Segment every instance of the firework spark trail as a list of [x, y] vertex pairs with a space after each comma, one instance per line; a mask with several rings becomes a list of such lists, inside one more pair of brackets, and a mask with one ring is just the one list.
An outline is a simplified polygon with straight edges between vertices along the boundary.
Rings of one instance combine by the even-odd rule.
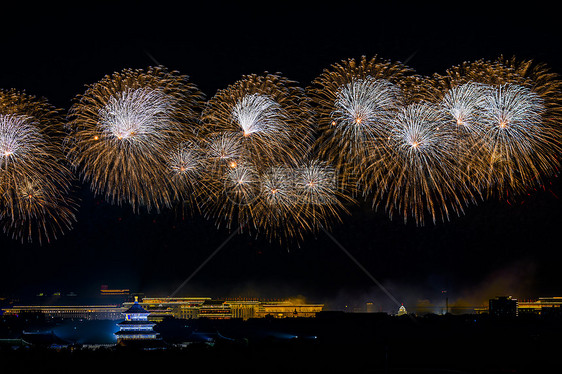
[[[356, 177], [357, 195], [372, 196], [373, 207], [384, 206], [391, 217], [396, 212], [405, 218], [412, 216], [417, 224], [424, 224], [424, 216], [429, 215], [434, 222], [438, 219], [448, 220], [452, 213], [463, 214], [465, 206], [484, 198], [507, 193], [521, 193], [545, 176], [551, 176], [557, 172], [559, 163], [561, 107], [559, 97], [561, 84], [559, 77], [552, 74], [542, 66], [534, 67], [528, 62], [518, 63], [513, 60], [508, 61], [501, 59], [490, 62], [481, 60], [449, 69], [444, 76], [421, 77], [396, 64], [392, 74], [367, 74], [365, 67], [368, 60], [350, 60], [334, 65], [315, 80], [317, 86], [309, 91], [317, 111], [320, 131], [318, 142], [319, 153], [335, 163], [345, 174]], [[370, 93], [368, 84], [382, 79], [395, 84], [396, 94], [388, 95], [389, 101]], [[375, 121], [379, 126], [360, 126], [364, 124], [371, 125], [365, 118], [374, 114], [372, 109], [387, 102], [391, 104], [383, 120]], [[497, 119], [510, 113], [511, 121], [519, 121], [518, 126], [507, 126]], [[363, 133], [341, 131], [344, 125], [353, 130], [371, 131]], [[424, 105], [428, 110], [410, 110]], [[504, 113], [498, 114], [500, 105]], [[526, 88], [513, 89], [514, 85]], [[502, 98], [497, 97], [498, 92], [502, 92]]]
[[271, 167], [263, 172], [260, 176], [260, 184], [261, 188], [259, 198], [256, 202], [256, 212], [254, 220], [258, 231], [263, 233], [270, 239], [279, 239], [283, 240], [285, 236], [294, 238], [298, 237], [299, 231], [306, 232], [308, 228], [298, 211], [297, 207], [298, 199], [294, 184], [294, 171], [292, 167]]
[[[211, 217], [217, 219], [217, 226], [220, 226], [221, 222], [225, 222], [228, 229], [242, 224], [249, 223], [253, 224], [255, 213], [255, 203], [260, 191], [260, 181], [258, 172], [252, 163], [241, 163], [231, 167], [220, 177], [215, 179], [215, 183], [210, 185], [214, 187], [213, 199], [207, 208], [207, 214]], [[252, 228], [245, 227], [248, 231]]]
[[259, 176], [254, 167], [250, 164], [238, 164], [229, 169], [224, 182], [225, 191], [231, 201], [239, 206], [245, 206], [253, 203], [259, 194], [260, 184]]
[[190, 142], [180, 143], [170, 154], [169, 159], [169, 167], [174, 175], [178, 176], [191, 175], [198, 175], [202, 161], [202, 156], [198, 150], [196, 145]]
[[1, 90], [0, 98], [0, 222], [6, 234], [17, 240], [42, 243], [51, 241], [72, 228], [74, 222], [77, 204], [71, 195], [73, 176], [66, 165], [62, 151], [61, 142], [63, 122], [58, 110], [51, 106], [46, 100], [36, 98], [14, 90]]
[[486, 93], [490, 89], [489, 85], [468, 82], [444, 89], [438, 94], [444, 93], [442, 97], [435, 99], [435, 103], [447, 121], [446, 125], [448, 130], [452, 132], [455, 144], [450, 150], [451, 154], [450, 158], [457, 166], [455, 178], [455, 189], [458, 195], [466, 205], [477, 202], [483, 195], [485, 180], [484, 172], [485, 168], [483, 164], [486, 158], [485, 149], [484, 129], [481, 123], [481, 110], [484, 104]]
[[210, 136], [203, 140], [205, 155], [210, 164], [210, 168], [215, 171], [220, 171], [226, 168], [232, 168], [244, 161], [242, 143], [237, 135], [239, 134], [226, 132]]
[[[559, 75], [552, 72], [543, 64], [500, 57], [493, 61], [480, 60], [461, 64], [448, 69], [444, 76], [437, 77], [441, 85], [449, 88], [466, 84], [479, 85], [485, 88], [480, 93], [475, 125], [466, 131], [473, 132], [471, 148], [466, 152], [465, 169], [469, 177], [467, 181], [481, 198], [501, 197], [509, 194], [520, 195], [528, 189], [545, 183], [546, 179], [558, 174], [559, 167], [562, 109], [562, 82]], [[515, 127], [506, 125], [506, 115], [511, 116], [517, 123]]]
[[548, 150], [541, 149], [545, 143], [544, 127], [542, 125], [542, 115], [544, 111], [544, 105], [542, 99], [527, 88], [521, 86], [509, 84], [499, 86], [486, 95], [481, 117], [484, 133], [485, 143], [488, 148], [489, 160], [488, 178], [490, 187], [502, 191], [509, 189], [504, 184], [508, 184], [510, 189], [520, 192], [533, 184], [536, 175], [541, 175], [541, 158], [536, 156]]
[[256, 232], [271, 241], [278, 241], [282, 243], [291, 240], [298, 243], [309, 233], [318, 233], [321, 227], [329, 227], [335, 222], [339, 222], [343, 213], [349, 213], [345, 205], [353, 201], [342, 193], [340, 187], [340, 181], [334, 167], [323, 161], [311, 160], [291, 167], [272, 167], [265, 170], [259, 175], [259, 194], [254, 196], [252, 217]]
[[208, 168], [204, 154], [199, 144], [192, 141], [187, 141], [179, 144], [168, 154], [167, 161], [168, 178], [174, 193], [174, 200], [178, 201], [182, 201], [182, 208], [188, 208], [192, 213], [199, 210], [200, 200], [204, 193], [202, 184], [206, 177], [207, 169]]
[[277, 102], [268, 96], [257, 94], [248, 94], [236, 103], [232, 111], [233, 122], [234, 120], [242, 129], [243, 136], [247, 137], [256, 134], [273, 134], [276, 136], [283, 136], [287, 133], [283, 127], [283, 121], [286, 120], [284, 111]]
[[44, 142], [41, 135], [32, 124], [29, 118], [23, 116], [7, 115], [0, 115], [0, 157], [2, 161], [2, 168], [5, 169], [9, 167], [8, 164], [15, 163], [23, 163], [25, 159], [30, 153], [37, 149], [38, 146]]
[[170, 126], [170, 113], [173, 108], [173, 99], [166, 96], [162, 91], [142, 87], [134, 89], [128, 88], [110, 97], [106, 105], [99, 109], [99, 125], [101, 129], [107, 136], [122, 140], [128, 141], [133, 145], [139, 143], [144, 143], [138, 146], [147, 147], [153, 145], [158, 145], [154, 138], [158, 139], [164, 135]]
[[296, 174], [295, 188], [298, 192], [299, 200], [303, 205], [328, 206], [335, 204], [336, 192], [339, 188], [335, 169], [325, 162], [321, 162], [317, 160], [313, 160], [297, 169]]
[[0, 91], [0, 220], [5, 232], [18, 239], [51, 238], [71, 227], [76, 204], [70, 196], [72, 173], [65, 165], [64, 156], [96, 194], [104, 194], [108, 202], [159, 211], [178, 201], [227, 227], [281, 240], [293, 239], [329, 226], [360, 196], [376, 208], [383, 207], [391, 218], [396, 214], [423, 226], [428, 215], [434, 223], [463, 213], [465, 206], [486, 198], [518, 195], [558, 174], [562, 129], [562, 81], [544, 65], [512, 59], [466, 62], [429, 77], [420, 76], [403, 64], [375, 58], [348, 59], [329, 66], [306, 90], [279, 74], [246, 75], [205, 102], [203, 94], [184, 76], [161, 67], [116, 72], [89, 86], [84, 94], [78, 96], [69, 111], [63, 154], [59, 142], [64, 136], [59, 112], [43, 101], [12, 91]]
[[414, 218], [417, 224], [422, 224], [427, 211], [434, 222], [439, 218], [448, 219], [451, 210], [457, 212], [462, 211], [462, 207], [454, 189], [454, 180], [458, 172], [450, 154], [455, 145], [453, 134], [446, 126], [446, 120], [433, 105], [426, 103], [418, 103], [405, 106], [394, 120], [389, 141], [389, 148], [393, 151], [386, 161], [388, 180], [383, 182], [384, 188], [388, 192], [387, 196], [375, 195], [375, 202], [379, 199], [386, 199], [385, 207], [391, 218], [395, 211], [400, 212], [406, 222], [409, 216]]
[[[376, 56], [370, 59], [363, 57], [359, 60], [349, 59], [332, 65], [313, 81], [311, 86], [307, 90], [313, 104], [318, 124], [318, 136], [316, 140], [317, 157], [334, 165], [343, 178], [349, 180], [345, 185], [349, 187], [354, 186], [363, 171], [359, 169], [365, 165], [365, 160], [371, 152], [384, 153], [385, 143], [380, 141], [386, 137], [387, 123], [402, 102], [401, 85], [403, 78], [412, 74], [412, 70], [402, 64], [384, 60]], [[366, 187], [359, 183], [359, 189]], [[356, 193], [355, 189], [346, 193]]]
[[312, 135], [311, 116], [308, 103], [303, 91], [293, 82], [279, 75], [267, 74], [245, 76], [240, 80], [220, 91], [208, 101], [201, 118], [204, 124], [204, 138], [227, 136], [239, 147], [240, 156], [248, 161], [267, 164], [292, 162], [302, 157], [308, 150]]
[[39, 244], [56, 239], [58, 235], [71, 229], [75, 218], [76, 203], [69, 196], [69, 192], [45, 178], [34, 177], [21, 180], [13, 187], [10, 197], [12, 207], [10, 211], [9, 218], [4, 221], [4, 231], [13, 238], [22, 241], [26, 240], [30, 242], [37, 240]]
[[143, 206], [148, 210], [170, 207], [181, 194], [170, 183], [170, 161], [167, 157], [181, 144], [194, 140], [199, 129], [199, 116], [203, 95], [186, 77], [160, 67], [142, 70], [127, 69], [113, 74], [90, 86], [71, 108], [69, 112], [67, 155], [85, 183], [89, 183], [96, 194], [104, 194], [108, 202], [118, 204], [129, 203], [136, 212]]
[[312, 141], [312, 117], [304, 91], [293, 82], [279, 75], [266, 74], [245, 76], [240, 80], [222, 90], [209, 100], [201, 118], [205, 126], [202, 133], [208, 159], [212, 165], [209, 197], [203, 205], [207, 216], [216, 220], [218, 226], [225, 221], [228, 227], [244, 222], [248, 231], [267, 235], [282, 229], [293, 230], [283, 223], [290, 215], [294, 206], [293, 189], [282, 185], [292, 179], [286, 172], [309, 152]]
[[464, 130], [469, 133], [481, 136], [481, 131], [479, 120], [480, 111], [484, 104], [486, 91], [489, 89], [489, 86], [475, 83], [467, 83], [452, 87], [446, 91], [443, 97], [438, 104], [443, 112], [454, 120], [454, 124], [458, 127], [459, 131]]
[[308, 231], [317, 232], [321, 229], [330, 228], [333, 224], [341, 221], [341, 214], [350, 214], [346, 206], [354, 203], [354, 200], [341, 191], [347, 189], [341, 186], [345, 181], [341, 179], [335, 167], [324, 161], [312, 160], [298, 167], [296, 174], [294, 184], [299, 204], [299, 213], [310, 228]]
[[349, 180], [349, 185], [356, 177], [359, 189], [364, 193], [372, 186], [372, 182], [366, 181], [365, 170], [368, 161], [381, 160], [388, 154], [386, 139], [389, 135], [390, 124], [402, 104], [402, 96], [400, 88], [386, 80], [382, 79], [375, 80], [369, 76], [365, 79], [354, 79], [349, 83], [339, 88], [334, 105], [334, 110], [331, 115], [333, 129], [330, 147], [335, 147], [328, 153], [327, 160], [339, 166], [342, 172]]
[[332, 124], [335, 128], [334, 135], [342, 140], [341, 148], [348, 151], [352, 156], [361, 159], [366, 145], [383, 137], [389, 124], [401, 102], [401, 91], [397, 86], [384, 79], [376, 80], [368, 77], [364, 79], [356, 79], [340, 88], [334, 105], [335, 109], [332, 114], [333, 120]]

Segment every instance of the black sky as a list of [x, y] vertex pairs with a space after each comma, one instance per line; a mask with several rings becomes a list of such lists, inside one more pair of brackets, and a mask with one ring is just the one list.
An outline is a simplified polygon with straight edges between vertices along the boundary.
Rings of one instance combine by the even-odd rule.
[[[158, 63], [187, 75], [210, 98], [214, 93], [239, 79], [245, 73], [279, 72], [306, 87], [326, 67], [343, 59], [378, 56], [395, 61], [404, 61], [421, 74], [439, 73], [451, 66], [478, 59], [493, 59], [501, 55], [540, 61], [562, 74], [559, 21], [551, 9], [541, 7], [493, 10], [466, 3], [464, 9], [440, 9], [423, 5], [382, 6], [368, 2], [347, 1], [331, 5], [307, 3], [269, 6], [230, 2], [217, 2], [179, 7], [165, 2], [119, 2], [102, 1], [65, 7], [50, 4], [9, 7], [4, 15], [0, 61], [0, 87], [17, 89], [46, 98], [57, 107], [68, 109], [74, 97], [84, 91], [84, 85], [94, 83], [105, 75], [126, 68], [145, 68]], [[452, 298], [495, 287], [493, 292], [516, 293], [520, 297], [562, 295], [562, 281], [559, 277], [561, 213], [560, 180], [555, 178], [545, 191], [535, 191], [513, 203], [491, 201], [468, 209], [466, 215], [447, 222], [418, 229], [361, 206], [332, 230], [334, 236], [366, 269], [400, 299], [436, 299], [447, 288]], [[162, 296], [172, 293], [229, 234], [198, 216], [184, 217], [174, 209], [158, 214], [133, 214], [129, 207], [115, 207], [92, 195], [86, 185], [79, 191], [82, 201], [75, 229], [48, 246], [24, 245], [2, 236], [0, 240], [1, 255], [0, 296], [21, 293], [72, 291], [85, 294], [96, 291], [101, 284]], [[300, 294], [312, 300], [385, 298], [370, 279], [323, 233], [296, 247], [279, 247], [241, 235], [229, 242], [182, 290], [178, 295], [283, 297]]]

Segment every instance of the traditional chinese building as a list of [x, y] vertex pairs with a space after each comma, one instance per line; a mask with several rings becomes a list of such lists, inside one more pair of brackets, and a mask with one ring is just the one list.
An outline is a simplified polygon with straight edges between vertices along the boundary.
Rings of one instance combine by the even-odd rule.
[[148, 320], [149, 312], [140, 305], [136, 296], [133, 305], [123, 312], [124, 319], [122, 322], [118, 323], [119, 329], [115, 334], [117, 336], [118, 344], [126, 344], [130, 342], [142, 342], [158, 340], [160, 339], [159, 334], [152, 328], [157, 324]]

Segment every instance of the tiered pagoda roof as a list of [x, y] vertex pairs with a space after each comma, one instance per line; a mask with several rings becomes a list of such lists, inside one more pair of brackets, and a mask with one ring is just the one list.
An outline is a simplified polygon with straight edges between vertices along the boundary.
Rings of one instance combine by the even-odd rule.
[[119, 341], [119, 342], [137, 340], [152, 340], [159, 339], [159, 334], [152, 329], [157, 324], [148, 320], [149, 312], [142, 307], [138, 302], [138, 298], [135, 297], [135, 301], [133, 305], [123, 313], [125, 319], [118, 324], [120, 330], [115, 333]]

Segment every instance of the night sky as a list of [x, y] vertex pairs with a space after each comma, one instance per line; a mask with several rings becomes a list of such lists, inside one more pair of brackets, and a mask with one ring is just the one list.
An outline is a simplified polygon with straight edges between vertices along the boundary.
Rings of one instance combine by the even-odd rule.
[[[47, 98], [54, 105], [68, 110], [74, 97], [84, 91], [84, 85], [94, 83], [106, 75], [125, 68], [145, 68], [158, 63], [186, 75], [209, 97], [249, 73], [277, 72], [306, 86], [326, 68], [342, 59], [378, 56], [389, 60], [404, 61], [420, 74], [430, 75], [466, 61], [514, 56], [545, 63], [558, 73], [562, 73], [559, 23], [551, 9], [480, 9], [468, 2], [463, 9], [439, 9], [407, 5], [394, 7], [366, 6], [367, 2], [346, 1], [332, 5], [238, 5], [234, 2], [210, 2], [206, 5], [179, 8], [162, 1], [143, 3], [101, 1], [89, 5], [75, 4], [70, 8], [49, 4], [17, 7], [4, 12], [0, 66], [0, 86]], [[469, 208], [464, 216], [421, 228], [370, 210], [369, 203], [351, 207], [352, 213], [331, 229], [332, 234], [398, 301], [439, 303], [446, 288], [450, 300], [484, 301], [501, 293], [519, 297], [562, 296], [562, 281], [560, 277], [561, 182], [557, 177], [544, 189], [512, 201], [490, 201]], [[226, 229], [219, 229], [199, 215], [184, 215], [178, 208], [155, 214], [134, 214], [129, 206], [112, 206], [90, 192], [88, 185], [80, 185], [78, 192], [81, 202], [75, 228], [58, 240], [44, 246], [23, 244], [1, 236], [0, 296], [74, 291], [80, 295], [95, 294], [102, 284], [155, 296], [168, 296], [230, 235]], [[312, 302], [325, 302], [334, 307], [352, 302], [372, 301], [383, 309], [395, 307], [368, 277], [325, 233], [307, 237], [302, 245], [279, 246], [243, 235], [236, 236], [179, 291], [177, 296], [248, 297], [260, 296], [266, 298], [301, 296]]]

